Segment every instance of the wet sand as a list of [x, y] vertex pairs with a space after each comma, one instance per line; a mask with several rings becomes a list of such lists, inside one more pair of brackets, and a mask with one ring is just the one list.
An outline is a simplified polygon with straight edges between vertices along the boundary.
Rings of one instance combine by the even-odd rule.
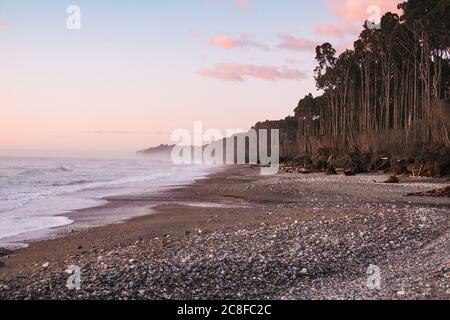
[[[70, 216], [76, 222], [60, 236], [54, 239], [31, 243], [29, 247], [8, 254], [0, 259], [5, 264], [0, 269], [0, 298], [7, 299], [208, 299], [225, 298], [268, 299], [449, 299], [449, 265], [450, 259], [449, 226], [450, 202], [449, 198], [404, 197], [409, 193], [446, 187], [448, 180], [412, 179], [403, 177], [399, 185], [384, 185], [385, 175], [362, 175], [355, 177], [290, 174], [261, 177], [258, 168], [244, 166], [228, 168], [190, 186], [177, 188], [154, 195], [115, 197], [102, 207], [78, 211]], [[94, 215], [103, 217], [106, 224], [112, 211], [119, 215], [131, 212], [139, 217], [120, 223], [88, 228]], [[80, 266], [82, 273], [82, 289], [76, 292], [66, 288], [68, 264]], [[367, 267], [374, 264], [381, 269], [382, 285], [378, 291], [367, 288]]]

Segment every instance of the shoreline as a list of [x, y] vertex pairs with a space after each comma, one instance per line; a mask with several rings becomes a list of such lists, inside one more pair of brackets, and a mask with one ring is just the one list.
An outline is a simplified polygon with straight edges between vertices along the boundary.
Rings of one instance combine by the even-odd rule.
[[[124, 222], [74, 231], [60, 238], [39, 241], [0, 259], [6, 265], [0, 268], [0, 299], [69, 299], [106, 298], [162, 299], [271, 298], [279, 299], [342, 298], [446, 299], [450, 297], [447, 284], [450, 253], [448, 248], [450, 203], [448, 199], [404, 197], [407, 193], [430, 190], [448, 184], [445, 179], [403, 179], [405, 183], [398, 185], [382, 185], [383, 175], [362, 175], [355, 177], [290, 174], [281, 173], [271, 177], [260, 177], [258, 168], [233, 166], [187, 186], [178, 187], [158, 195], [158, 199], [150, 197], [117, 197], [103, 207], [82, 211], [86, 218], [93, 210], [106, 215], [114, 209], [128, 211], [141, 210], [144, 215]], [[380, 266], [386, 279], [385, 290], [370, 291], [362, 285], [367, 277], [365, 268], [374, 263]], [[76, 293], [65, 288], [67, 265], [78, 265], [82, 269], [85, 288]], [[133, 283], [129, 289], [121, 277]], [[157, 199], [160, 204], [149, 208]]]
[[[220, 171], [224, 168], [216, 167], [204, 167], [202, 171], [196, 172], [190, 172], [188, 176], [179, 179], [179, 181], [169, 183], [160, 181], [158, 186], [150, 185], [141, 187], [141, 192], [135, 187], [125, 185], [120, 188], [116, 191], [105, 189], [86, 189], [66, 196], [64, 197], [86, 204], [75, 206], [71, 209], [67, 208], [61, 208], [59, 214], [51, 214], [48, 218], [58, 219], [67, 221], [66, 223], [56, 224], [45, 228], [28, 231], [0, 239], [0, 248], [7, 250], [14, 251], [28, 247], [31, 243], [53, 239], [58, 237], [62, 237], [76, 230], [80, 230], [95, 227], [105, 226], [110, 224], [121, 223], [133, 218], [149, 214], [149, 212], [141, 212], [142, 207], [151, 201], [158, 204], [158, 195], [168, 193], [173, 189], [185, 187], [199, 180], [207, 179], [209, 175]], [[133, 201], [136, 205], [130, 210], [125, 206], [118, 205], [119, 199], [127, 199]], [[138, 204], [139, 198], [146, 198], [146, 200]], [[95, 196], [96, 191], [101, 196]]]

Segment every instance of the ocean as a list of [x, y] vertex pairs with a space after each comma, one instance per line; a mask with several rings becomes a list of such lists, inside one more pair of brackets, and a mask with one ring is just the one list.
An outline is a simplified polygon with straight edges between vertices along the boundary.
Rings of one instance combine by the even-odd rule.
[[188, 184], [207, 175], [211, 168], [202, 166], [176, 166], [169, 162], [157, 162], [139, 158], [131, 159], [96, 159], [0, 157], [0, 247], [5, 246], [11, 247], [11, 243], [43, 237], [49, 229], [70, 225], [73, 221], [63, 215], [74, 210], [99, 206], [105, 203], [103, 197], [145, 192], [171, 186]]

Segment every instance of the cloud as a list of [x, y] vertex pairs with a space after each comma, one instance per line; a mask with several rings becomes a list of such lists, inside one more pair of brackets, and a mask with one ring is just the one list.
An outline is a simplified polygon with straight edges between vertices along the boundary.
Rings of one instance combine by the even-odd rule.
[[340, 38], [342, 38], [346, 36], [346, 32], [345, 32], [340, 28], [332, 24], [319, 24], [317, 25], [316, 25], [314, 30], [315, 34], [319, 35], [335, 37]]
[[220, 80], [234, 82], [244, 82], [248, 77], [271, 81], [282, 80], [296, 80], [307, 79], [308, 75], [304, 72], [298, 70], [285, 67], [279, 68], [267, 66], [261, 66], [249, 64], [242, 64], [231, 62], [227, 63], [218, 64], [213, 68], [204, 68], [198, 71], [200, 75], [206, 77], [212, 77]]
[[212, 37], [210, 41], [210, 45], [221, 48], [225, 49], [248, 48], [258, 48], [264, 50], [268, 50], [269, 48], [267, 45], [254, 41], [251, 36], [247, 35], [243, 35], [238, 38], [234, 38], [227, 36], [216, 36]]
[[346, 23], [359, 23], [361, 24], [371, 17], [372, 12], [368, 12], [368, 9], [374, 6], [379, 7], [381, 15], [389, 11], [398, 13], [401, 11], [397, 9], [398, 4], [405, 0], [327, 0], [327, 3], [330, 8], [332, 13], [341, 20]]
[[351, 48], [350, 41], [349, 39], [353, 39], [362, 31], [362, 27], [365, 21], [370, 20], [372, 21], [380, 19], [387, 12], [402, 13], [397, 7], [397, 5], [405, 0], [324, 0], [332, 14], [336, 19], [336, 23], [320, 23], [315, 26], [314, 33], [317, 35], [338, 38], [346, 38], [347, 40], [345, 45], [343, 40], [337, 47], [338, 52], [346, 48]]
[[305, 63], [303, 59], [295, 58], [288, 58], [284, 59], [285, 63], [289, 65], [297, 65]]
[[314, 50], [317, 44], [307, 39], [303, 38], [297, 38], [289, 34], [285, 33], [280, 36], [282, 40], [282, 43], [278, 45], [279, 48], [288, 50], [297, 51], [307, 51]]
[[236, 6], [240, 8], [249, 11], [247, 10], [252, 10], [252, 6], [251, 8], [250, 2], [254, 2], [251, 0], [235, 0], [235, 2]]
[[4, 21], [0, 20], [0, 28], [6, 28], [10, 26], [10, 24], [6, 21]]
[[236, 5], [241, 6], [247, 6], [248, 4], [248, 0], [235, 0], [236, 4]]

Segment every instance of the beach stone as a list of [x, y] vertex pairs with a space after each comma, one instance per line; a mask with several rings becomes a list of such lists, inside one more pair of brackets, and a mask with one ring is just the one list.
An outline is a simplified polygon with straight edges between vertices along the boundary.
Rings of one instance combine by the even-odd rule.
[[48, 268], [50, 264], [51, 263], [47, 262], [42, 265], [43, 268]]
[[[201, 234], [195, 223], [180, 227], [180, 235], [173, 233], [169, 239], [158, 233], [137, 246], [134, 240], [104, 251], [88, 251], [78, 257], [77, 264], [83, 266], [82, 292], [68, 292], [64, 285], [66, 278], [58, 272], [56, 266], [73, 264], [66, 256], [59, 259], [47, 258], [54, 268], [43, 269], [36, 265], [34, 273], [16, 283], [17, 276], [0, 281], [14, 284], [9, 291], [0, 290], [0, 299], [13, 297], [23, 299], [27, 297], [57, 299], [132, 299], [236, 299], [240, 297], [247, 299], [344, 299], [351, 296], [357, 299], [410, 299], [428, 297], [443, 297], [448, 287], [447, 270], [441, 254], [448, 252], [448, 209], [441, 204], [447, 204], [447, 199], [425, 199], [431, 203], [423, 206], [423, 199], [404, 198], [405, 193], [424, 189], [407, 183], [396, 186], [373, 183], [374, 179], [382, 182], [383, 176], [357, 176], [350, 179], [342, 176], [327, 176], [323, 173], [304, 176], [298, 173], [293, 176], [274, 177], [252, 183], [256, 193], [261, 196], [261, 201], [250, 199], [262, 207], [254, 211], [257, 215], [250, 225], [240, 217], [232, 224], [209, 229]], [[374, 291], [367, 290], [366, 266], [373, 263], [390, 267], [382, 269], [383, 287], [397, 289]], [[231, 186], [221, 185], [224, 193], [242, 192], [249, 183]], [[270, 204], [264, 203], [270, 185]], [[280, 218], [272, 219], [263, 213], [268, 212]], [[261, 216], [265, 218], [266, 227], [261, 227]], [[425, 249], [424, 244], [431, 244], [434, 250]], [[189, 235], [183, 234], [188, 227], [191, 231]], [[312, 213], [312, 208], [319, 208], [319, 212]], [[275, 192], [279, 198], [271, 198]]]
[[392, 176], [383, 183], [390, 184], [396, 184], [400, 182], [399, 178], [396, 176], [394, 175]]

